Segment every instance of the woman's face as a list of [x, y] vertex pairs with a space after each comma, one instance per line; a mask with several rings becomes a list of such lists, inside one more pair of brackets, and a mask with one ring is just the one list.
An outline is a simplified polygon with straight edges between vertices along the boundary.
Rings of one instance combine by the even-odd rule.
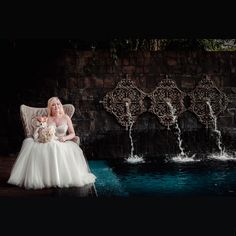
[[52, 115], [59, 114], [61, 110], [61, 104], [59, 100], [54, 100], [51, 105], [51, 113]]

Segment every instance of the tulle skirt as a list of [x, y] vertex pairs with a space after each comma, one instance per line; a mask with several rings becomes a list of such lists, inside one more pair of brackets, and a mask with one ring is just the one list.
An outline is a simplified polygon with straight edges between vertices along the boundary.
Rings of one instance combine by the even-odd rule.
[[24, 187], [28, 189], [40, 189], [48, 187], [80, 187], [95, 182], [96, 176], [90, 172], [90, 170], [85, 158], [82, 150], [79, 145], [71, 141], [61, 142], [54, 140], [48, 143], [39, 143], [34, 141], [33, 138], [26, 138], [23, 142], [22, 147], [12, 169], [8, 183]]

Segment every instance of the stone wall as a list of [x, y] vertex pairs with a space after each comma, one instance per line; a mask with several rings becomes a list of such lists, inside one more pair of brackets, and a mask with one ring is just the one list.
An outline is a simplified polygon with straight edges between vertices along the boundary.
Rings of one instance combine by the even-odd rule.
[[[165, 52], [128, 52], [118, 55], [118, 60], [114, 62], [109, 51], [78, 51], [74, 49], [63, 49], [50, 51], [50, 56], [39, 50], [35, 52], [12, 49], [10, 53], [11, 58], [7, 63], [9, 71], [7, 80], [7, 87], [3, 88], [1, 108], [5, 112], [6, 116], [1, 117], [2, 124], [7, 124], [2, 127], [0, 134], [1, 153], [15, 155], [20, 149], [24, 136], [19, 114], [20, 103], [32, 106], [45, 106], [49, 97], [54, 96], [59, 96], [63, 103], [73, 103], [76, 109], [73, 119], [76, 132], [81, 138], [83, 151], [88, 159], [121, 158], [128, 157], [130, 150], [130, 142], [128, 133], [123, 126], [119, 125], [114, 116], [106, 111], [100, 102], [107, 93], [115, 88], [116, 84], [128, 74], [130, 79], [134, 81], [137, 87], [149, 94], [167, 74], [175, 81], [179, 89], [184, 92], [191, 92], [206, 73], [213, 80], [218, 88], [226, 94], [230, 100], [228, 107], [236, 107], [236, 54], [232, 52], [177, 52], [173, 51]], [[141, 115], [133, 127], [134, 154], [141, 154], [145, 156], [155, 157], [159, 154], [165, 155], [179, 152], [175, 133], [160, 124], [156, 116], [147, 112]], [[183, 147], [191, 153], [203, 153], [217, 151], [214, 135], [199, 122], [197, 118], [193, 113], [186, 111], [179, 118], [179, 125], [182, 131]], [[235, 114], [225, 111], [218, 116], [218, 127], [222, 133], [223, 146], [231, 150], [236, 149], [236, 121]], [[18, 81], [13, 83], [11, 77], [17, 77]]]

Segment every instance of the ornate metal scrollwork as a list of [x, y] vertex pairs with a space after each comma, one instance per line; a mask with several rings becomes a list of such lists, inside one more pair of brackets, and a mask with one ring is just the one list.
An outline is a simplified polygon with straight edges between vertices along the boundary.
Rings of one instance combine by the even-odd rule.
[[214, 121], [214, 117], [210, 114], [210, 109], [209, 105], [210, 105], [216, 117], [222, 112], [226, 109], [229, 101], [226, 95], [217, 88], [213, 81], [208, 78], [210, 77], [205, 77], [207, 78], [202, 79], [193, 91], [189, 93], [188, 94], [191, 99], [191, 104], [188, 109], [190, 111], [194, 113], [198, 116], [200, 122], [207, 126], [212, 125]]
[[117, 85], [114, 90], [111, 91], [106, 94], [102, 102], [105, 109], [109, 112], [115, 115], [116, 118], [121, 125], [126, 127], [126, 129], [134, 123], [140, 114], [141, 114], [147, 110], [144, 105], [143, 101], [146, 94], [142, 91], [138, 89], [133, 81], [127, 78], [126, 79], [122, 79]]
[[151, 100], [151, 105], [149, 109], [149, 111], [153, 113], [157, 116], [160, 121], [161, 124], [168, 127], [174, 124], [175, 120], [172, 113], [171, 108], [168, 104], [168, 103], [172, 105], [172, 106], [175, 110], [174, 114], [178, 117], [181, 113], [185, 111], [184, 103], [183, 100], [186, 94], [178, 89], [176, 84], [173, 80], [169, 79], [163, 79], [158, 85], [153, 92], [148, 95], [148, 96]]

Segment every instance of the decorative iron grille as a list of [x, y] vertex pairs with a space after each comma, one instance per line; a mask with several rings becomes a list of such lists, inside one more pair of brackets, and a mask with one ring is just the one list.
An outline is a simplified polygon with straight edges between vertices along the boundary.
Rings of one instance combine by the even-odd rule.
[[174, 109], [174, 115], [177, 117], [183, 112], [186, 110], [184, 106], [184, 101], [185, 93], [181, 91], [178, 89], [176, 84], [173, 80], [169, 79], [163, 79], [158, 85], [153, 92], [148, 95], [148, 96], [151, 100], [151, 105], [149, 109], [149, 111], [157, 116], [161, 124], [168, 127], [174, 124], [175, 120], [171, 111], [171, 107], [167, 104], [170, 103]]
[[225, 94], [216, 87], [215, 83], [206, 76], [206, 77], [201, 80], [194, 90], [189, 93], [188, 94], [191, 100], [191, 104], [188, 109], [190, 111], [196, 114], [200, 122], [207, 126], [207, 127], [213, 124], [214, 122], [214, 118], [210, 113], [210, 108], [208, 104], [210, 104], [211, 107], [215, 117], [216, 117], [227, 108], [227, 107], [229, 100]]
[[114, 90], [111, 91], [106, 94], [102, 101], [103, 105], [106, 110], [114, 115], [119, 123], [120, 124], [126, 127], [126, 129], [137, 120], [138, 116], [147, 110], [144, 105], [144, 98], [146, 95], [145, 93], [136, 87], [135, 83], [131, 80], [127, 78], [126, 79], [122, 79], [117, 85]]

